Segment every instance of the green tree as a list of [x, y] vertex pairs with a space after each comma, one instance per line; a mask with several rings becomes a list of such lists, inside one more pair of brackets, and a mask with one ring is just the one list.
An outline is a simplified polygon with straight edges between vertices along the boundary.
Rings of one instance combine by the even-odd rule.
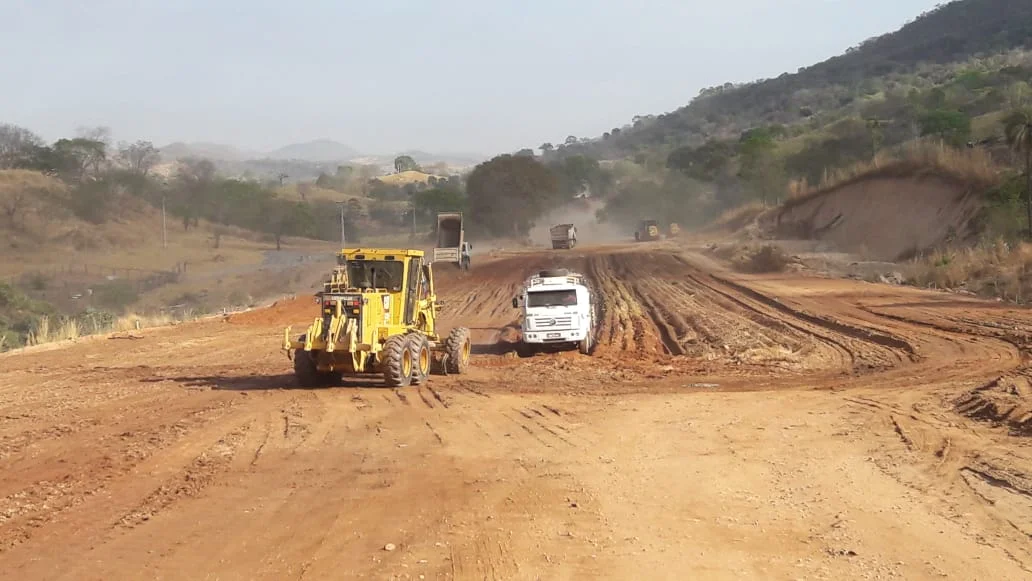
[[558, 181], [554, 173], [536, 159], [522, 156], [502, 155], [477, 165], [469, 176], [467, 182], [467, 192], [470, 216], [474, 225], [484, 231], [498, 235], [526, 236], [536, 219], [553, 204], [558, 190]]
[[416, 161], [409, 155], [402, 155], [395, 158], [394, 162], [394, 166], [397, 172], [410, 171], [420, 171], [420, 167]]
[[670, 153], [667, 159], [667, 168], [676, 170], [689, 177], [703, 181], [715, 181], [719, 175], [725, 173], [735, 153], [734, 145], [726, 141], [710, 140], [698, 148], [687, 146], [679, 148]]
[[180, 215], [183, 221], [184, 230], [188, 230], [191, 225], [197, 225], [205, 209], [205, 203], [215, 186], [216, 172], [215, 166], [210, 160], [189, 158], [181, 161], [175, 177], [176, 186], [173, 201], [173, 211]]
[[955, 146], [963, 145], [969, 138], [971, 131], [971, 119], [962, 112], [938, 109], [927, 112], [920, 117], [918, 121], [922, 136], [934, 135]]
[[553, 144], [549, 142], [544, 142], [539, 148], [542, 152], [542, 154], [547, 154], [553, 152], [555, 148]]
[[40, 169], [32, 166], [37, 162], [38, 151], [45, 146], [43, 139], [27, 129], [18, 126], [0, 122], [0, 169]]
[[57, 161], [58, 169], [66, 179], [76, 182], [80, 182], [92, 172], [92, 176], [96, 178], [107, 158], [106, 151], [106, 144], [101, 141], [80, 137], [70, 139], [61, 139], [54, 143], [53, 148]]
[[150, 142], [141, 140], [131, 144], [123, 145], [119, 151], [119, 157], [123, 164], [132, 172], [137, 174], [146, 176], [149, 172], [160, 160], [160, 151]]
[[1007, 142], [1013, 149], [1024, 157], [1026, 185], [1026, 207], [1028, 230], [1028, 237], [1032, 240], [1032, 110], [1024, 109], [1010, 113], [1004, 120], [1004, 130]]
[[417, 216], [423, 218], [433, 218], [438, 212], [461, 212], [466, 210], [467, 200], [461, 193], [451, 190], [439, 188], [433, 188], [414, 194], [413, 201]]
[[266, 231], [273, 236], [277, 251], [281, 250], [283, 238], [289, 236], [309, 237], [313, 235], [316, 223], [312, 209], [309, 205], [302, 202], [294, 202], [277, 198], [271, 198], [266, 203], [263, 214], [265, 219], [265, 225]]

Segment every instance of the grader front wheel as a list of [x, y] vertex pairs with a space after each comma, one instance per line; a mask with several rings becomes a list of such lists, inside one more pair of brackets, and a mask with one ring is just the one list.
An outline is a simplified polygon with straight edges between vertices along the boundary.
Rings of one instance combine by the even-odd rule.
[[426, 336], [419, 333], [414, 333], [409, 335], [409, 342], [413, 366], [412, 381], [412, 385], [419, 385], [426, 381], [430, 373], [431, 364], [432, 358], [428, 340]]
[[403, 335], [396, 335], [388, 338], [381, 353], [383, 364], [383, 370], [385, 382], [388, 387], [404, 387], [411, 384], [413, 376], [413, 363], [412, 350], [409, 343], [409, 338]]
[[471, 338], [469, 329], [463, 327], [459, 327], [452, 330], [452, 331], [445, 341], [446, 365], [447, 374], [458, 374], [465, 373], [469, 366], [471, 351]]

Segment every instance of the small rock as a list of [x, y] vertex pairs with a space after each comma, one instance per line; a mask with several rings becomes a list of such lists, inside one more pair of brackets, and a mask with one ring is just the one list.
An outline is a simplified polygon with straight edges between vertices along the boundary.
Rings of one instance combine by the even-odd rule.
[[390, 552], [396, 550], [396, 545], [392, 543], [389, 543], [384, 546], [384, 550]]

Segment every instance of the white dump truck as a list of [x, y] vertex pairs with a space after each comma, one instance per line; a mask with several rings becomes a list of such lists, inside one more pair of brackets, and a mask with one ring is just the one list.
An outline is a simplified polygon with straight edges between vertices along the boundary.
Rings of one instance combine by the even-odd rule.
[[530, 353], [539, 349], [560, 347], [575, 348], [587, 355], [593, 351], [596, 322], [596, 307], [593, 294], [584, 276], [564, 269], [542, 271], [528, 278], [520, 295], [512, 299], [513, 308], [522, 309], [522, 337], [521, 350]]
[[433, 251], [433, 263], [449, 262], [454, 263], [466, 271], [470, 268], [472, 245], [465, 239], [464, 232], [463, 215], [459, 212], [437, 213], [437, 244]]
[[577, 234], [576, 229], [573, 224], [559, 224], [550, 228], [550, 236], [553, 249], [571, 249], [575, 247], [577, 242]]

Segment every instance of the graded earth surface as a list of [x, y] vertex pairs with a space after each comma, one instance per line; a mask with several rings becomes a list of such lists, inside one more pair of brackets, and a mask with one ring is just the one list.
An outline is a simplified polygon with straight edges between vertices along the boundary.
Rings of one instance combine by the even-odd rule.
[[[457, 324], [473, 329], [474, 356], [467, 375], [433, 376], [424, 386], [389, 389], [370, 381], [317, 389], [298, 389], [281, 345], [285, 325], [299, 333], [317, 314], [309, 296], [222, 318], [0, 355], [0, 568], [9, 579], [471, 579], [1032, 579], [1032, 389], [1027, 378], [1032, 318], [1026, 309], [939, 292], [798, 274], [744, 275], [731, 272], [702, 255], [663, 242], [477, 256], [470, 272], [436, 269], [444, 332]], [[516, 356], [519, 323], [510, 301], [529, 274], [556, 265], [586, 273], [602, 304], [596, 352]]]

